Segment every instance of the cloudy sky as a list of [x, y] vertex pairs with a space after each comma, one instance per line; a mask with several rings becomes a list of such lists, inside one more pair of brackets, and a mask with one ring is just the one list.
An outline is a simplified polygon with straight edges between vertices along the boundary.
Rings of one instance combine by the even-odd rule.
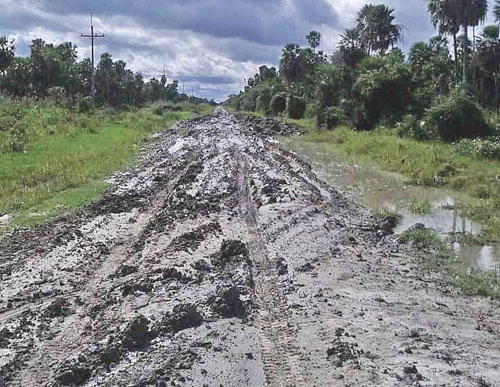
[[107, 38], [98, 40], [96, 51], [97, 58], [104, 51], [110, 52], [115, 59], [124, 59], [132, 70], [142, 72], [145, 78], [158, 77], [164, 70], [169, 77], [185, 83], [185, 91], [220, 101], [240, 90], [243, 84], [243, 79], [253, 75], [261, 64], [276, 65], [283, 45], [291, 42], [304, 43], [304, 36], [311, 30], [321, 31], [323, 38], [322, 49], [329, 54], [334, 50], [339, 34], [347, 27], [352, 26], [357, 11], [364, 3], [384, 3], [395, 8], [396, 22], [406, 26], [405, 41], [402, 48], [406, 53], [414, 41], [426, 40], [434, 33], [426, 9], [426, 0], [237, 0], [5, 0], [0, 0], [0, 35], [6, 35], [16, 40], [17, 55], [28, 55], [30, 40], [40, 37], [49, 42], [57, 43], [71, 41], [79, 46], [78, 52], [81, 58], [90, 56], [89, 41], [80, 37], [80, 33], [89, 33], [90, 13], [94, 12], [94, 23], [97, 33], [104, 33]]

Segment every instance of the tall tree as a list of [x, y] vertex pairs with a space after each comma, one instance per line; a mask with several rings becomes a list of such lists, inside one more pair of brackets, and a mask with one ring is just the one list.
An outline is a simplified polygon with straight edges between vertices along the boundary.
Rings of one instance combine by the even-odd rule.
[[431, 15], [431, 21], [435, 28], [438, 28], [439, 35], [451, 35], [453, 38], [454, 57], [455, 65], [455, 70], [457, 77], [459, 72], [458, 63], [458, 48], [457, 35], [460, 29], [460, 24], [456, 10], [454, 6], [454, 0], [429, 0], [428, 5], [428, 10]]
[[500, 0], [496, 0], [495, 4], [493, 8], [493, 14], [495, 18], [496, 22], [500, 24]]
[[486, 18], [488, 7], [488, 0], [455, 0], [455, 9], [457, 13], [459, 22], [463, 29], [464, 33], [463, 62], [463, 80], [464, 84], [468, 84], [467, 74], [468, 54], [469, 56], [468, 43], [468, 28], [471, 26], [476, 26], [483, 22]]
[[321, 41], [321, 35], [319, 32], [315, 31], [311, 31], [306, 37], [307, 40], [309, 45], [314, 52], [319, 46]]
[[398, 41], [402, 40], [403, 27], [394, 23], [395, 16], [393, 14], [394, 10], [382, 4], [378, 5], [369, 4], [363, 7], [358, 14], [357, 23], [361, 42], [367, 47], [369, 55], [373, 50], [381, 53], [385, 53], [389, 47], [394, 46]]
[[13, 41], [8, 41], [7, 37], [3, 36], [0, 39], [0, 72], [2, 73], [2, 77], [4, 79], [5, 73], [12, 62], [15, 54], [15, 49]]

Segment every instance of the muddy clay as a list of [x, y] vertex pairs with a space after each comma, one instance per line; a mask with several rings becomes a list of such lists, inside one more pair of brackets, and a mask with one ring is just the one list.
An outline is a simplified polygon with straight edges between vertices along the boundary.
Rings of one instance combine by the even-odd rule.
[[445, 285], [439, 275], [421, 271], [415, 253], [396, 243], [396, 238], [379, 232], [368, 212], [316, 177], [309, 166], [296, 156], [280, 149], [265, 130], [256, 130], [251, 120], [241, 120], [221, 110], [215, 114], [183, 123], [156, 136], [144, 152], [136, 168], [113, 178], [113, 187], [97, 204], [33, 230], [14, 230], [0, 242], [0, 386], [424, 386], [500, 386], [500, 304], [494, 300], [464, 297]]

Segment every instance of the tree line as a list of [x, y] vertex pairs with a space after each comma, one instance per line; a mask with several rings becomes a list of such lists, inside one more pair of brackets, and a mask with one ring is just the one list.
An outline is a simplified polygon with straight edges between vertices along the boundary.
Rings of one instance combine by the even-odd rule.
[[[38, 99], [50, 98], [58, 102], [74, 106], [78, 100], [89, 103], [90, 85], [92, 66], [90, 59], [77, 60], [76, 46], [69, 42], [56, 45], [48, 43], [41, 39], [33, 40], [30, 46], [30, 55], [26, 57], [15, 56], [16, 49], [14, 43], [3, 36], [0, 40], [0, 93], [15, 98], [22, 98], [26, 97]], [[140, 72], [132, 72], [123, 60], [114, 60], [109, 53], [103, 53], [95, 69], [96, 92], [95, 103], [98, 107], [105, 105], [115, 107], [126, 105], [141, 106], [147, 102], [165, 100], [177, 102], [182, 101], [188, 101], [196, 103], [210, 102], [204, 99], [179, 93], [179, 81], [168, 83], [165, 75], [146, 81]]]
[[313, 31], [306, 36], [308, 47], [288, 43], [283, 49], [278, 69], [262, 66], [254, 77], [248, 80], [241, 94], [231, 96], [227, 103], [239, 110], [258, 111], [272, 115], [287, 115], [291, 118], [313, 117], [319, 127], [333, 128], [343, 122], [359, 130], [371, 130], [383, 122], [400, 128], [401, 134], [421, 138], [439, 138], [450, 141], [463, 137], [470, 137], [491, 134], [491, 112], [498, 111], [500, 104], [500, 0], [494, 2], [492, 9], [498, 24], [483, 26], [489, 7], [488, 0], [429, 0], [427, 5], [431, 21], [438, 33], [427, 42], [418, 42], [413, 44], [407, 56], [396, 45], [404, 39], [406, 28], [395, 23], [395, 10], [383, 4], [378, 5], [368, 4], [359, 9], [354, 26], [344, 31], [335, 51], [330, 56], [319, 50], [321, 33]]

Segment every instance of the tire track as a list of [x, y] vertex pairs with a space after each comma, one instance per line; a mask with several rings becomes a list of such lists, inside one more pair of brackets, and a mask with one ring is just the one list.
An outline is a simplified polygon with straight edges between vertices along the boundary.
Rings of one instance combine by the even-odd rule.
[[259, 228], [257, 210], [252, 200], [248, 178], [248, 163], [237, 150], [234, 154], [238, 164], [238, 181], [240, 204], [240, 208], [249, 229], [252, 240], [248, 243], [250, 258], [255, 265], [257, 272], [254, 278], [255, 282], [255, 301], [258, 307], [255, 325], [258, 330], [266, 379], [266, 385], [280, 387], [304, 387], [308, 386], [303, 378], [300, 362], [300, 353], [295, 340], [295, 331], [289, 323], [287, 306], [286, 301], [277, 287], [278, 276], [275, 269], [276, 265], [269, 257], [264, 238]]

